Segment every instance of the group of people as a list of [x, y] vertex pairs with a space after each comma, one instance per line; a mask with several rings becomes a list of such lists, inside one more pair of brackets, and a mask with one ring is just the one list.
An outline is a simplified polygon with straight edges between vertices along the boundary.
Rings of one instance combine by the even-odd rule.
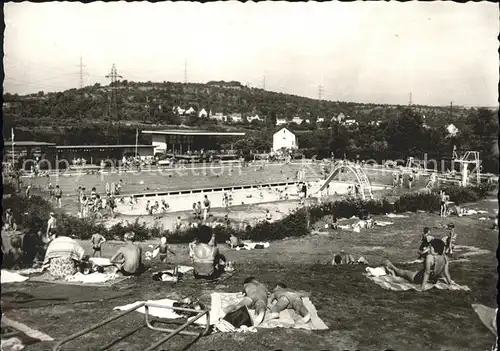
[[[401, 170], [397, 172], [393, 172], [393, 189], [399, 188], [403, 188], [404, 184], [404, 181], [405, 173]], [[411, 171], [407, 173], [407, 179], [408, 189], [412, 189], [413, 185], [413, 183], [418, 175], [416, 170], [412, 169]]]
[[208, 195], [204, 195], [203, 202], [199, 201], [198, 202], [194, 202], [192, 206], [192, 211], [193, 217], [197, 220], [201, 220], [206, 221], [209, 215], [209, 214], [211, 207], [211, 203], [209, 199], [208, 200]]
[[108, 215], [111, 217], [115, 217], [115, 210], [117, 206], [117, 200], [114, 195], [107, 193], [105, 198], [102, 198], [94, 186], [89, 194], [86, 193], [86, 189], [83, 187], [79, 187], [77, 191], [78, 195], [79, 210], [79, 214], [81, 218], [90, 218], [102, 219], [104, 215]]
[[[94, 267], [90, 259], [90, 255], [86, 254], [82, 246], [75, 240], [65, 236], [54, 238], [47, 246], [43, 263], [43, 270], [48, 271], [49, 275], [54, 278], [64, 279], [77, 273], [77, 272], [88, 273], [95, 270], [99, 271], [99, 267]], [[115, 254], [111, 257], [110, 261], [112, 265], [111, 272], [117, 274], [127, 276], [140, 274], [144, 269], [142, 262], [142, 248], [133, 242], [135, 235], [132, 231], [124, 235], [125, 245], [119, 248]], [[99, 234], [94, 234], [91, 239], [93, 250], [93, 257], [99, 251], [99, 257], [105, 239]]]

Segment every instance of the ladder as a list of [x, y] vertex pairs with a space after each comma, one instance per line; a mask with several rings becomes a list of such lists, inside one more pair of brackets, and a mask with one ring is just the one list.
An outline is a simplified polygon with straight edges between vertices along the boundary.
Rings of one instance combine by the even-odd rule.
[[360, 187], [361, 193], [363, 200], [369, 199], [373, 199], [374, 197], [372, 191], [371, 183], [370, 182], [365, 172], [359, 167], [353, 167], [354, 170], [360, 181]]

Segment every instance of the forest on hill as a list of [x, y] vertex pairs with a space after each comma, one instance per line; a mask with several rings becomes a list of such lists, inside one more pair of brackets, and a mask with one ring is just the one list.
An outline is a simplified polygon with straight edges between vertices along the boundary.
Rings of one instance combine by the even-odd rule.
[[[10, 140], [10, 128], [15, 128], [17, 140], [32, 140], [54, 142], [60, 145], [135, 143], [136, 130], [193, 127], [214, 130], [242, 130], [247, 132], [247, 137], [238, 141], [237, 146], [242, 153], [269, 150], [272, 134], [281, 127], [276, 126], [276, 118], [292, 119], [295, 115], [311, 122], [298, 125], [292, 123], [287, 126], [298, 135], [299, 145], [307, 155], [329, 155], [331, 151], [339, 155], [377, 159], [421, 157], [426, 153], [431, 157], [450, 157], [453, 145], [457, 145], [461, 150], [474, 149], [481, 152], [485, 167], [491, 171], [498, 172], [498, 124], [497, 111], [492, 110], [444, 106], [408, 106], [365, 104], [350, 102], [318, 100], [245, 86], [238, 82], [211, 81], [205, 84], [161, 82], [132, 82], [124, 80], [115, 84], [116, 108], [111, 102], [111, 87], [97, 84], [80, 89], [74, 89], [53, 93], [40, 92], [24, 96], [4, 94], [3, 117], [4, 140]], [[258, 114], [264, 121], [228, 123], [198, 117], [198, 112], [202, 110], [227, 115], [238, 112], [243, 117]], [[330, 120], [340, 114], [357, 121], [358, 125], [346, 126]], [[184, 109], [192, 108], [195, 112], [190, 116], [178, 115], [177, 105]], [[455, 135], [449, 135], [445, 127], [452, 122], [460, 131]], [[139, 133], [139, 142], [148, 144], [152, 141], [146, 136]], [[323, 123], [315, 123], [318, 118], [325, 119]]]

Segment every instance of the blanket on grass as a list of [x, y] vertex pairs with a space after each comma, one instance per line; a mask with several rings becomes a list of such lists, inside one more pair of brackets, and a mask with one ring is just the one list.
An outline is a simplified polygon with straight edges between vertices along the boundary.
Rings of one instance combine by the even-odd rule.
[[[303, 297], [304, 304], [311, 314], [311, 320], [307, 323], [297, 323], [301, 317], [291, 309], [288, 309], [281, 312], [279, 319], [270, 320], [266, 317], [263, 322], [256, 328], [290, 328], [312, 330], [325, 330], [329, 328], [326, 325], [317, 314], [317, 310], [308, 297]], [[210, 323], [213, 325], [217, 323], [220, 318], [222, 309], [230, 305], [238, 302], [242, 299], [242, 295], [239, 293], [211, 293], [211, 300]], [[249, 313], [253, 320], [255, 316], [255, 310], [249, 310]], [[194, 323], [204, 324], [205, 320], [202, 319]]]
[[110, 273], [100, 273], [96, 272], [89, 274], [83, 274], [79, 272], [74, 275], [66, 278], [67, 279], [55, 279], [47, 273], [41, 275], [29, 277], [31, 281], [56, 284], [69, 285], [93, 286], [98, 287], [109, 287], [117, 283], [125, 280], [131, 277], [127, 276], [118, 275]]
[[[376, 268], [366, 267], [367, 273], [363, 273], [367, 278], [375, 283], [384, 289], [388, 290], [397, 291], [405, 291], [412, 290], [421, 291], [421, 284], [414, 284], [401, 277], [398, 277], [386, 274], [382, 274], [382, 270], [386, 270], [382, 267], [378, 267]], [[459, 285], [452, 281], [452, 285], [448, 285], [445, 280], [441, 279], [435, 284], [427, 284], [434, 288], [441, 290], [470, 291], [470, 287]]]
[[496, 337], [498, 336], [497, 331], [497, 325], [496, 321], [497, 317], [497, 310], [480, 304], [472, 304], [471, 306], [478, 315], [481, 321]]
[[1, 275], [0, 273], [1, 280], [1, 284], [13, 283], [18, 282], [23, 282], [29, 279], [28, 277], [20, 275], [20, 274], [1, 269]]

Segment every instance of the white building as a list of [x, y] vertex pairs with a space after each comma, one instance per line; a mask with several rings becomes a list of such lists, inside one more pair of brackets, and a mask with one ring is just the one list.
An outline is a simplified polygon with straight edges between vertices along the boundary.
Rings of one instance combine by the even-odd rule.
[[242, 114], [240, 113], [231, 113], [229, 117], [230, 117], [230, 118], [233, 123], [242, 122], [243, 118], [242, 120]]
[[275, 152], [283, 148], [288, 149], [296, 149], [298, 148], [297, 137], [290, 131], [286, 128], [283, 128], [277, 132], [273, 135], [273, 151]]
[[276, 126], [285, 125], [287, 124], [287, 120], [284, 118], [277, 118], [276, 121]]
[[303, 119], [297, 116], [296, 116], [292, 118], [292, 122], [298, 125], [300, 125], [303, 121]]
[[191, 107], [183, 113], [186, 113], [184, 114], [190, 115], [194, 113], [195, 111], [193, 107]]
[[318, 123], [322, 123], [326, 120], [322, 117], [318, 117], [316, 122]]
[[455, 125], [451, 124], [446, 127], [448, 128], [446, 128], [449, 135], [450, 136], [456, 136], [456, 135], [459, 131], [459, 130]]
[[248, 116], [247, 119], [248, 122], [250, 123], [255, 120], [256, 121], [260, 122], [263, 121], [259, 116], [257, 113], [256, 115], [252, 116]]
[[200, 118], [204, 118], [208, 117], [208, 115], [207, 111], [203, 108], [198, 114], [199, 119]]
[[214, 119], [221, 122], [227, 122], [227, 116], [226, 116], [221, 112], [215, 112], [217, 113], [213, 114], [208, 118], [213, 119]]

